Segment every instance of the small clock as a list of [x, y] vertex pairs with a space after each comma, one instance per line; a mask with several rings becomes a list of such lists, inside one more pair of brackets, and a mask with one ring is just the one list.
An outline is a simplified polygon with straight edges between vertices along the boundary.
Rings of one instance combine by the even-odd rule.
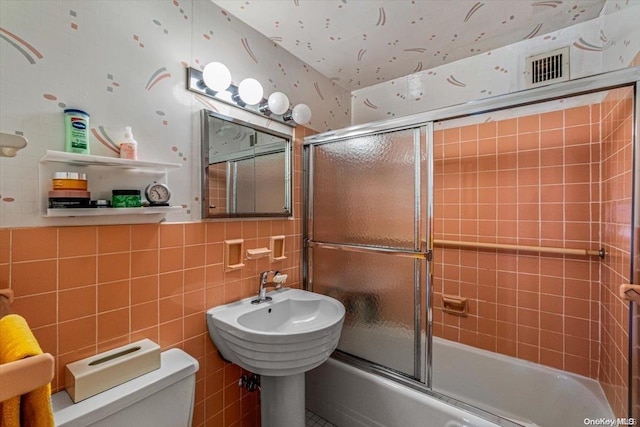
[[145, 190], [145, 197], [149, 202], [150, 206], [169, 206], [168, 200], [170, 199], [171, 193], [168, 187], [164, 184], [157, 183], [153, 183], [148, 185]]

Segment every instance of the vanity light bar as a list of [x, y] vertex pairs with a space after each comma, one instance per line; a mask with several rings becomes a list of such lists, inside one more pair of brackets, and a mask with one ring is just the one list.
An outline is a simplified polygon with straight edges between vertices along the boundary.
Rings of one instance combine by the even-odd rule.
[[232, 106], [244, 109], [256, 114], [265, 116], [274, 121], [293, 127], [306, 123], [311, 119], [311, 109], [305, 104], [298, 104], [289, 110], [289, 99], [283, 92], [274, 92], [267, 99], [263, 99], [262, 88], [255, 79], [245, 79], [237, 86], [230, 82], [226, 89], [215, 91], [204, 83], [209, 79], [203, 77], [203, 71], [188, 66], [187, 71], [187, 90], [200, 94]]

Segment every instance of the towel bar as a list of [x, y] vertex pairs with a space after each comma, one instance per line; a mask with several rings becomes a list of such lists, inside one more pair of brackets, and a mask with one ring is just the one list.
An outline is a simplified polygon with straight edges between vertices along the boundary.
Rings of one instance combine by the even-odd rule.
[[54, 357], [48, 353], [38, 355], [5, 364], [0, 364], [0, 402], [8, 399], [12, 397], [22, 395], [51, 382], [54, 376]]

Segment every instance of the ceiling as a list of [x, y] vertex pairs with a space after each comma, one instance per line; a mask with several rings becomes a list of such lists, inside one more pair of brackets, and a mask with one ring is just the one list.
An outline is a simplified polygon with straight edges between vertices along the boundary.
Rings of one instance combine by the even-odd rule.
[[598, 17], [606, 0], [345, 0], [211, 0], [216, 4], [271, 39], [345, 89], [354, 90], [413, 73], [554, 31]]

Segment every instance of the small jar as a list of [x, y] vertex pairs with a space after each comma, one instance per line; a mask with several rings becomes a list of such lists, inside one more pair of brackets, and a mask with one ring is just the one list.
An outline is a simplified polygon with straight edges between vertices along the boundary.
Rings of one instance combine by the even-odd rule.
[[111, 206], [111, 201], [107, 200], [100, 199], [96, 200], [91, 200], [90, 205], [93, 208], [110, 208]]
[[116, 190], [112, 190], [112, 208], [124, 208], [141, 207], [141, 194], [140, 190], [125, 190], [120, 189]]
[[82, 173], [68, 172], [55, 172], [53, 176], [52, 184], [54, 190], [72, 190], [87, 191], [88, 186], [86, 174]]

